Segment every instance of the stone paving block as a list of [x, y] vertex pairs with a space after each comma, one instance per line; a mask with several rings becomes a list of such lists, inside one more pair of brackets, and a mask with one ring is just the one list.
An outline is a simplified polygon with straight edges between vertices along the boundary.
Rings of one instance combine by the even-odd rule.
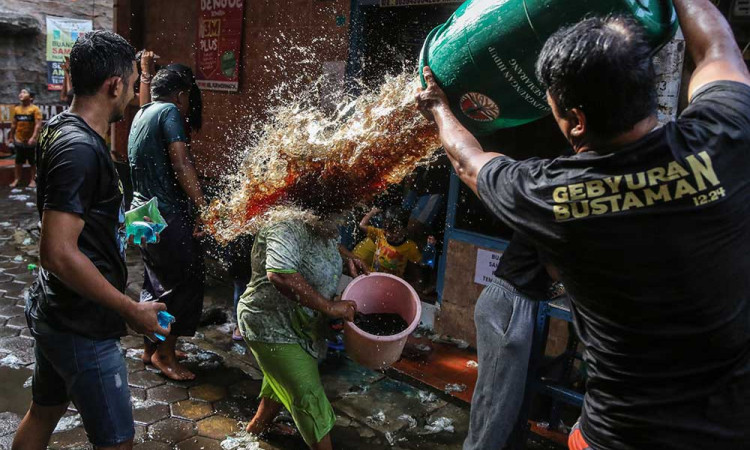
[[418, 397], [418, 390], [408, 384], [389, 379], [385, 379], [371, 385], [367, 391], [358, 395], [349, 395], [333, 403], [334, 409], [340, 411], [353, 418], [363, 421], [369, 426], [382, 433], [398, 431], [408, 425], [405, 421], [397, 420], [400, 415], [405, 414], [415, 417], [423, 416], [446, 405], [445, 401], [440, 400], [427, 404], [421, 403]]
[[154, 387], [147, 390], [147, 399], [164, 403], [173, 403], [178, 401], [188, 399], [187, 389], [182, 387], [167, 385], [162, 385], [160, 386]]
[[9, 319], [8, 320], [5, 325], [7, 327], [16, 328], [21, 329], [28, 328], [28, 325], [25, 316], [21, 315], [20, 316], [16, 316]]
[[19, 336], [24, 338], [32, 340], [34, 339], [29, 328], [27, 327], [20, 329], [20, 331]]
[[128, 335], [121, 338], [120, 341], [122, 348], [127, 349], [141, 349], [144, 345], [144, 341], [142, 336]]
[[12, 447], [13, 438], [13, 434], [8, 434], [10, 435], [0, 436], [0, 449], [11, 449]]
[[150, 405], [140, 408], [134, 408], [133, 413], [134, 421], [139, 424], [146, 425], [152, 424], [169, 416], [169, 406], [164, 404], [158, 404], [154, 405]]
[[[199, 385], [203, 383], [203, 381], [198, 379], [196, 376], [196, 379], [190, 380], [185, 380], [179, 381], [177, 380], [167, 379], [167, 384], [169, 385], [176, 386], [188, 389], [195, 386]], [[147, 366], [147, 370], [156, 370], [150, 366]], [[188, 369], [196, 373], [189, 366]]]
[[131, 397], [131, 399], [135, 399], [141, 401], [146, 400], [146, 390], [142, 388], [130, 387]]
[[0, 352], [11, 354], [21, 361], [22, 364], [26, 365], [34, 362], [34, 356], [33, 341], [19, 336], [8, 337], [0, 338]]
[[235, 418], [239, 420], [246, 421], [250, 420], [254, 415], [257, 410], [260, 401], [255, 397], [242, 398], [236, 397], [229, 397], [213, 403], [214, 408], [216, 412], [226, 416]]
[[385, 377], [382, 373], [373, 371], [363, 367], [346, 358], [342, 358], [335, 361], [324, 363], [321, 367], [321, 381], [323, 385], [327, 396], [331, 399], [340, 397], [350, 392], [357, 392], [377, 381]]
[[460, 436], [465, 436], [468, 434], [469, 420], [469, 414], [470, 412], [468, 408], [462, 408], [449, 402], [446, 406], [435, 411], [427, 418], [427, 423], [430, 423], [438, 418], [444, 417], [450, 419], [454, 428], [455, 435]]
[[134, 428], [135, 428], [135, 435], [133, 440], [134, 444], [139, 444], [147, 441], [147, 427], [145, 426], [136, 425]]
[[220, 441], [199, 436], [190, 438], [177, 444], [175, 448], [178, 450], [222, 450], [221, 446]]
[[22, 283], [27, 286], [28, 286], [33, 282], [35, 277], [29, 272], [27, 268], [20, 268], [10, 272], [6, 272], [7, 275], [12, 276], [14, 281], [17, 283]]
[[241, 370], [236, 368], [228, 368], [223, 365], [217, 368], [212, 368], [206, 369], [199, 366], [195, 368], [194, 372], [197, 376], [195, 380], [199, 380], [201, 384], [213, 384], [221, 386], [229, 386], [242, 380], [247, 379], [247, 375]]
[[172, 417], [175, 417], [188, 420], [200, 420], [214, 413], [214, 409], [210, 403], [193, 400], [183, 400], [171, 405], [171, 413]]
[[227, 390], [222, 386], [211, 384], [201, 384], [203, 385], [194, 386], [189, 389], [190, 398], [208, 402], [214, 402], [223, 399], [227, 394]]
[[172, 446], [168, 444], [159, 442], [152, 441], [148, 441], [133, 447], [134, 450], [172, 450]]
[[12, 260], [10, 260], [6, 261], [0, 262], [0, 270], [1, 268], [5, 272], [11, 271], [20, 267], [21, 267], [21, 263], [18, 263]]
[[129, 385], [132, 386], [146, 389], [165, 384], [167, 380], [160, 375], [149, 371], [141, 371], [129, 375], [128, 380]]
[[4, 436], [15, 432], [22, 418], [20, 415], [10, 412], [0, 412], [0, 436]]
[[84, 429], [82, 427], [78, 427], [64, 432], [52, 434], [48, 448], [51, 450], [66, 449], [89, 449], [93, 448], [89, 442]]
[[23, 329], [13, 328], [3, 326], [1, 327], [0, 328], [0, 338], [11, 337], [19, 336], [22, 330]]
[[147, 435], [150, 439], [171, 444], [175, 444], [196, 435], [196, 427], [195, 423], [174, 418], [167, 418], [153, 424], [148, 427]]
[[0, 317], [4, 319], [9, 319], [18, 316], [24, 316], [24, 311], [23, 307], [17, 306], [13, 300], [6, 297], [0, 305]]
[[223, 439], [227, 436], [241, 430], [241, 426], [236, 419], [231, 419], [227, 417], [219, 415], [215, 415], [202, 420], [197, 423], [198, 433], [201, 436], [208, 437], [214, 439]]
[[[469, 416], [469, 411], [449, 403], [426, 417], [419, 420], [418, 426], [411, 428], [406, 428], [392, 435], [393, 439], [398, 443], [408, 448], [438, 450], [460, 450], [468, 432]], [[453, 430], [440, 430], [439, 427], [435, 428], [436, 421], [441, 420], [444, 424], [446, 418]]]
[[337, 420], [337, 425], [331, 430], [331, 439], [335, 444], [337, 450], [391, 450], [390, 445], [381, 441], [382, 438], [376, 435], [374, 431], [370, 428], [352, 421], [349, 426], [339, 426]]
[[6, 291], [5, 294], [6, 297], [15, 298], [23, 298], [23, 294], [27, 287], [27, 283], [23, 282], [14, 281], [10, 283], [6, 283], [2, 285], [2, 289]]
[[0, 272], [0, 285], [7, 283], [12, 282], [14, 278], [11, 274], [6, 273], [4, 271]]
[[229, 387], [229, 395], [232, 397], [237, 397], [243, 399], [251, 398], [255, 398], [259, 395], [263, 382], [251, 379], [247, 379], [234, 384]]
[[129, 358], [126, 358], [125, 362], [126, 362], [127, 369], [129, 373], [134, 373], [140, 371], [145, 370], [146, 366], [145, 365], [142, 361]]

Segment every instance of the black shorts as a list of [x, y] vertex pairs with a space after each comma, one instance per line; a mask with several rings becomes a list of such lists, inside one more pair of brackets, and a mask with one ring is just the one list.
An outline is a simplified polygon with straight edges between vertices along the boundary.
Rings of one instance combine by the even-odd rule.
[[14, 146], [15, 152], [15, 163], [21, 165], [27, 162], [32, 166], [34, 166], [36, 161], [35, 154], [36, 150], [35, 146], [29, 146], [16, 143]]
[[139, 301], [150, 301], [158, 299], [166, 304], [168, 312], [177, 320], [172, 324], [170, 336], [193, 336], [197, 329], [202, 311], [204, 292], [205, 268], [202, 249], [198, 240], [193, 237], [194, 220], [186, 213], [163, 213], [168, 226], [160, 235], [161, 241], [157, 244], [149, 244], [140, 248], [144, 264], [144, 282]]

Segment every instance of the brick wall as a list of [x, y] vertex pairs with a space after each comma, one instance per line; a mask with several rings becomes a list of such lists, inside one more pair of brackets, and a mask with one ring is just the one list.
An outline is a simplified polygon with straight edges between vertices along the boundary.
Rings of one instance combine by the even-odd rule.
[[[284, 83], [290, 83], [296, 79], [313, 80], [322, 74], [324, 63], [334, 61], [345, 62], [348, 50], [349, 0], [245, 0], [245, 18], [239, 91], [235, 93], [204, 91], [203, 129], [194, 135], [193, 152], [199, 172], [205, 177], [215, 178], [230, 170], [247, 141], [247, 131], [265, 119], [268, 108], [278, 103], [278, 99], [269, 97], [272, 90]], [[141, 30], [139, 35], [131, 35], [131, 41], [153, 50], [161, 57], [159, 64], [178, 62], [194, 68], [198, 0], [161, 0], [157, 2], [144, 2], [141, 19], [135, 24], [117, 19], [117, 30], [134, 25]], [[127, 144], [123, 132], [129, 124], [118, 125], [117, 150]], [[127, 10], [138, 2], [119, 0], [116, 8]]]

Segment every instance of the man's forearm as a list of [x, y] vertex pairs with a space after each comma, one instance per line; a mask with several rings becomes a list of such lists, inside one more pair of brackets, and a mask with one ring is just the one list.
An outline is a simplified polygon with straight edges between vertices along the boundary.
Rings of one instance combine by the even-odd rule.
[[687, 49], [697, 66], [707, 59], [717, 59], [725, 57], [729, 53], [740, 53], [733, 34], [726, 20], [717, 8], [707, 0], [675, 0], [674, 3], [685, 39]]
[[440, 105], [433, 110], [434, 117], [440, 131], [441, 140], [447, 155], [457, 173], [463, 182], [476, 192], [476, 179], [481, 168], [485, 163], [500, 154], [484, 152], [479, 142], [458, 120], [446, 105]]

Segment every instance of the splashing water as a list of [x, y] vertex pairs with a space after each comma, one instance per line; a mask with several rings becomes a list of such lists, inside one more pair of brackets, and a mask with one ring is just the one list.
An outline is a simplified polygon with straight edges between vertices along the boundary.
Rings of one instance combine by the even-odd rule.
[[311, 105], [308, 97], [300, 95], [272, 111], [272, 119], [264, 125], [259, 139], [248, 151], [238, 174], [228, 179], [223, 194], [208, 207], [203, 216], [208, 229], [219, 242], [226, 243], [244, 233], [254, 233], [262, 227], [275, 221], [293, 218], [313, 222], [319, 218], [316, 211], [345, 211], [370, 200], [389, 186], [398, 183], [415, 168], [419, 162], [431, 156], [440, 145], [436, 127], [422, 117], [414, 107], [413, 97], [419, 81], [412, 72], [388, 77], [378, 91], [365, 93], [352, 101], [339, 105], [335, 112], [330, 114], [320, 107]]

